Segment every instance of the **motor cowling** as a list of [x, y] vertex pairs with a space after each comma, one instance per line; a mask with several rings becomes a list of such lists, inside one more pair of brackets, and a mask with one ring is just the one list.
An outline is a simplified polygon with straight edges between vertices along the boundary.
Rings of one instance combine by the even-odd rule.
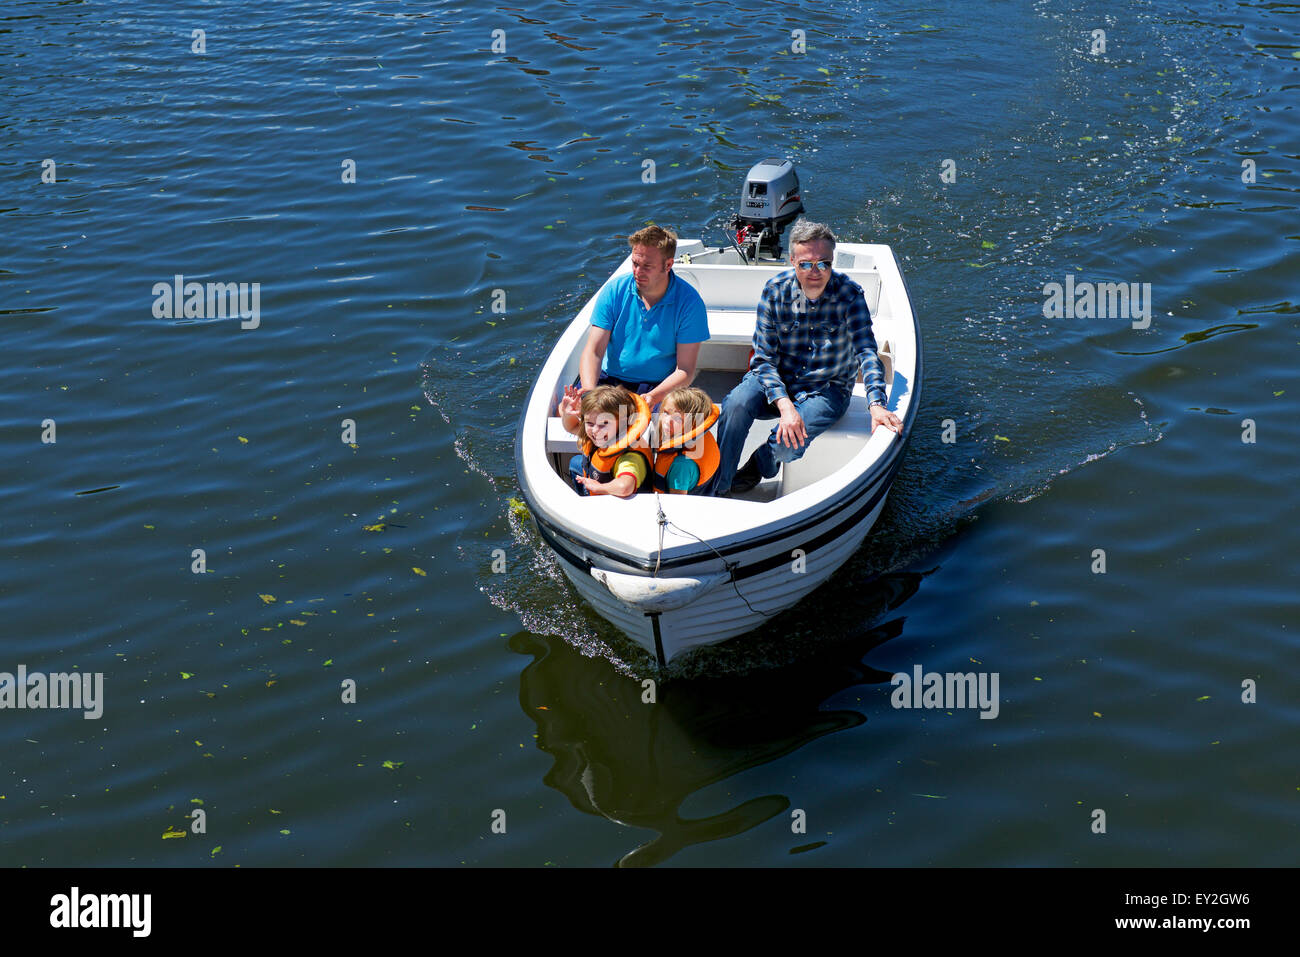
[[758, 238], [760, 247], [764, 250], [776, 254], [780, 253], [780, 236], [785, 227], [804, 212], [797, 174], [791, 161], [772, 158], [764, 160], [752, 167], [747, 176], [742, 191], [737, 221], [748, 237]]

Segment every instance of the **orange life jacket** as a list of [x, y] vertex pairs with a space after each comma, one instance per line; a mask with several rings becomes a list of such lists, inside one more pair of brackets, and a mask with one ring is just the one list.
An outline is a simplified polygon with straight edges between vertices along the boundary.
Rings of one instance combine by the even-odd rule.
[[709, 414], [691, 430], [660, 445], [655, 454], [653, 480], [655, 489], [662, 492], [670, 491], [667, 482], [668, 472], [674, 460], [681, 455], [696, 463], [699, 470], [699, 478], [695, 487], [687, 492], [677, 490], [677, 494], [698, 494], [717, 471], [720, 461], [720, 454], [715, 438], [708, 432], [720, 415], [720, 408], [714, 403]]
[[[651, 419], [650, 408], [640, 394], [631, 393], [635, 411], [623, 436], [606, 448], [596, 448], [589, 438], [581, 438], [582, 451], [587, 460], [589, 476], [605, 484], [615, 477], [613, 471], [619, 457], [628, 452], [639, 454], [646, 460], [647, 479], [638, 487], [637, 491], [647, 491], [651, 486], [650, 474], [651, 449], [644, 436]], [[603, 492], [589, 491], [589, 494], [608, 494]]]

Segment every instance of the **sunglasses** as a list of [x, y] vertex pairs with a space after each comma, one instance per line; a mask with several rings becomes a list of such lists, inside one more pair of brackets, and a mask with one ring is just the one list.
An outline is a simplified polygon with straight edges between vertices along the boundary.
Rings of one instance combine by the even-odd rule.
[[831, 261], [827, 260], [819, 261], [801, 261], [796, 264], [800, 271], [807, 272], [813, 269], [817, 269], [818, 271], [829, 270], [831, 266]]

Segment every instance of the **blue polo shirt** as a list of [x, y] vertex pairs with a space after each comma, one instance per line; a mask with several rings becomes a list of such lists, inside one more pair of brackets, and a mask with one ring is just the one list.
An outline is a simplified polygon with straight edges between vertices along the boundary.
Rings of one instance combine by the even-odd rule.
[[618, 276], [605, 285], [597, 297], [591, 321], [594, 327], [610, 330], [610, 339], [602, 363], [603, 372], [630, 382], [659, 383], [677, 368], [676, 348], [678, 344], [700, 343], [710, 339], [705, 306], [696, 289], [670, 272], [668, 287], [663, 297], [650, 309], [646, 310], [637, 291], [633, 275], [629, 273]]

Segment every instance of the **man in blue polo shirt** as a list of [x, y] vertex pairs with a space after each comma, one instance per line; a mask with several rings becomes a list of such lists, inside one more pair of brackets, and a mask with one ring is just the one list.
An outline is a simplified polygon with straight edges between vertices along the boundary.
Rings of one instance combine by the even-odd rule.
[[651, 225], [629, 236], [632, 253], [632, 273], [615, 277], [600, 291], [594, 306], [588, 338], [580, 359], [580, 380], [583, 390], [605, 383], [617, 384], [644, 396], [653, 409], [672, 390], [689, 385], [695, 376], [700, 345], [709, 338], [705, 305], [695, 288], [671, 274], [677, 240], [673, 232]]

